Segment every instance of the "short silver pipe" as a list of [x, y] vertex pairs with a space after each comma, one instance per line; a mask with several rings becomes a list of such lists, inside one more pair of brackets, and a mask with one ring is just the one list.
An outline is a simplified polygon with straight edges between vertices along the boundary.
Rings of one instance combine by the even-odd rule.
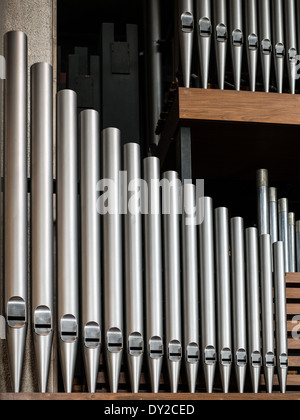
[[269, 190], [268, 171], [264, 169], [260, 169], [262, 170], [257, 171], [257, 186], [258, 208], [258, 217], [259, 235], [268, 234], [270, 233], [270, 229], [269, 206]]
[[288, 207], [288, 199], [284, 198], [278, 201], [278, 207], [279, 229], [279, 240], [283, 242], [284, 244], [285, 270], [287, 274], [290, 270], [289, 265], [289, 233], [288, 212], [289, 214]]
[[179, 37], [181, 60], [181, 64], [182, 68], [183, 76], [184, 87], [188, 88], [190, 87], [191, 75], [192, 60], [193, 50], [194, 26], [194, 9], [193, 0], [177, 0], [178, 8], [178, 23]]
[[172, 393], [177, 393], [181, 366], [182, 357], [181, 298], [181, 286], [180, 241], [180, 221], [179, 217], [181, 205], [180, 196], [181, 192], [181, 182], [177, 173], [173, 171], [163, 173], [162, 186], [164, 233], [164, 261], [165, 283], [165, 299], [166, 333], [166, 346], [170, 384]]
[[197, 237], [196, 202], [196, 187], [192, 184], [185, 184], [183, 187], [183, 206], [182, 235], [183, 284], [184, 300], [184, 328], [185, 360], [188, 383], [190, 393], [195, 393], [199, 367], [200, 357], [200, 342], [199, 319], [199, 297], [198, 274], [198, 260]]
[[239, 393], [244, 393], [246, 374], [248, 361], [247, 354], [247, 319], [246, 296], [245, 250], [244, 241], [245, 241], [244, 226], [244, 222], [242, 218], [231, 218], [231, 241], [232, 279], [233, 301], [233, 314], [234, 336], [234, 358], [237, 382]]
[[100, 215], [97, 211], [96, 205], [98, 196], [96, 185], [100, 180], [100, 125], [98, 112], [91, 110], [86, 110], [80, 113], [81, 147], [81, 259], [81, 321], [83, 354], [86, 378], [88, 389], [90, 393], [95, 393], [100, 362], [101, 342], [102, 325], [101, 306], [101, 263], [100, 259], [101, 251], [101, 238]]
[[287, 339], [288, 335], [287, 330], [286, 285], [284, 263], [284, 246], [282, 242], [278, 242], [273, 245], [274, 257], [274, 276], [275, 298], [276, 329], [276, 341], [277, 361], [277, 365], [280, 388], [282, 393], [286, 393], [288, 369], [289, 362], [288, 359], [288, 343]]
[[215, 273], [214, 256], [213, 201], [210, 197], [200, 198], [200, 207], [203, 217], [200, 224], [199, 233], [200, 272], [201, 294], [201, 323], [202, 327], [201, 331], [202, 341], [202, 358], [206, 384], [207, 393], [213, 393], [214, 382], [217, 360], [216, 314], [215, 299]]
[[230, 263], [230, 242], [229, 221], [228, 208], [219, 208], [215, 210], [215, 238], [216, 260], [217, 295], [218, 307], [218, 353], [223, 392], [228, 394], [229, 390], [233, 356], [232, 349], [232, 337], [231, 288]]
[[230, 12], [230, 36], [232, 59], [235, 90], [240, 91], [241, 85], [242, 62], [243, 56], [244, 37], [243, 18], [243, 0], [229, 0]]
[[141, 187], [139, 181], [141, 178], [141, 153], [140, 146], [136, 143], [129, 143], [124, 146], [124, 170], [127, 174], [127, 182], [125, 186], [128, 192], [128, 202], [130, 204], [125, 215], [125, 241], [126, 245], [125, 254], [125, 269], [126, 277], [125, 281], [126, 295], [126, 321], [127, 357], [129, 369], [132, 392], [138, 394], [140, 383], [140, 379], [144, 354], [144, 328], [143, 321], [144, 317], [143, 306], [143, 262], [142, 231], [142, 215], [138, 199]]
[[5, 226], [4, 233], [4, 299], [7, 328], [7, 344], [12, 388], [15, 393], [20, 392], [28, 319], [28, 230], [27, 173], [27, 39], [26, 35], [18, 31], [7, 32], [4, 37], [6, 68], [5, 95], [5, 111], [4, 124], [5, 128], [4, 143], [4, 219]]
[[120, 172], [121, 170], [121, 132], [116, 128], [107, 128], [102, 131], [102, 163], [103, 171], [102, 178], [111, 184], [109, 200], [110, 200], [110, 209], [103, 215], [104, 279], [104, 326], [105, 348], [110, 388], [112, 393], [117, 393], [118, 389], [121, 366], [124, 344], [123, 319], [123, 269], [122, 246], [122, 216], [120, 211], [121, 197]]
[[78, 154], [77, 145], [77, 94], [70, 90], [62, 90], [57, 95], [57, 280], [58, 288], [57, 292], [58, 324], [59, 345], [61, 365], [65, 391], [71, 394], [75, 370], [79, 333], [79, 288], [78, 245], [78, 183], [77, 158]]
[[290, 89], [291, 94], [295, 94], [296, 87], [297, 61], [298, 50], [297, 45], [297, 37], [296, 14], [296, 5], [295, 0], [284, 0], [285, 8], [285, 18], [286, 40], [286, 52], [288, 72], [289, 81]]
[[226, 63], [227, 53], [228, 33], [227, 10], [227, 0], [213, 0], [213, 16], [214, 14], [213, 23], [213, 27], [215, 43], [216, 58], [218, 79], [218, 83], [219, 89], [224, 90], [225, 86], [225, 77]]
[[53, 269], [53, 69], [48, 63], [37, 63], [31, 67], [31, 100], [32, 104], [31, 115], [31, 229], [32, 305], [32, 326], [38, 376], [39, 391], [44, 394], [47, 389], [54, 328], [53, 293], [54, 284]]
[[163, 293], [162, 270], [162, 251], [161, 214], [160, 175], [160, 163], [159, 159], [152, 157], [144, 159], [144, 180], [146, 181], [148, 188], [147, 200], [148, 208], [144, 217], [145, 227], [145, 246], [146, 306], [147, 333], [147, 352], [152, 392], [159, 393], [160, 380], [163, 361], [164, 349], [163, 340], [164, 336], [163, 325]]
[[272, 35], [271, 12], [271, 7], [270, 0], [259, 0], [258, 4], [259, 8], [259, 21], [260, 43], [260, 52], [262, 68], [264, 87], [265, 92], [269, 92], [270, 86], [271, 63], [272, 61]]
[[296, 224], [296, 250], [297, 268], [297, 272], [300, 272], [300, 221], [297, 221]]
[[283, 84], [284, 74], [285, 56], [286, 53], [285, 48], [285, 44], [284, 21], [284, 15], [283, 0], [272, 0], [272, 11], [273, 33], [273, 50], [275, 69], [277, 88], [278, 93], [283, 93]]
[[296, 222], [295, 213], [291, 212], [289, 213], [288, 214], [289, 234], [289, 272], [293, 272], [292, 273], [296, 272]]
[[259, 52], [258, 20], [257, 0], [247, 0], [245, 5], [246, 9], [246, 43], [248, 63], [248, 67], [250, 88], [251, 92], [255, 92], [256, 88], [256, 83], [257, 67]]
[[197, 31], [198, 45], [200, 65], [201, 83], [202, 88], [207, 89], [208, 87], [209, 72], [210, 58], [211, 49], [212, 27], [212, 17], [211, 0], [197, 0], [196, 4], [197, 6]]
[[262, 235], [260, 238], [260, 253], [261, 275], [262, 312], [262, 325], [263, 347], [263, 362], [267, 392], [272, 394], [273, 384], [275, 364], [274, 333], [274, 322], [273, 299], [273, 283], [271, 251], [271, 240], [270, 235]]
[[260, 280], [259, 276], [260, 268], [259, 250], [258, 231], [256, 228], [248, 228], [246, 231], [246, 258], [247, 280], [248, 319], [248, 351], [252, 385], [253, 392], [257, 394], [259, 391], [262, 362], [261, 345], [261, 322], [260, 317], [261, 313], [260, 298]]

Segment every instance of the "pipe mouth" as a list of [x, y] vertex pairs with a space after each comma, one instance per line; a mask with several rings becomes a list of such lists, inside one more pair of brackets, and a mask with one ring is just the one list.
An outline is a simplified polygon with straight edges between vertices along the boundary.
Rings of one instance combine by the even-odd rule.
[[264, 169], [261, 169], [257, 171], [256, 177], [257, 183], [257, 187], [264, 187], [264, 186], [268, 187], [269, 183], [269, 179], [268, 170]]
[[283, 198], [278, 201], [278, 209], [279, 213], [284, 212], [288, 212], [288, 199], [284, 198]]
[[269, 202], [277, 202], [277, 188], [271, 187], [269, 189]]
[[295, 220], [296, 218], [295, 213], [291, 212], [288, 215], [288, 219], [289, 225], [294, 225], [296, 224], [296, 220]]

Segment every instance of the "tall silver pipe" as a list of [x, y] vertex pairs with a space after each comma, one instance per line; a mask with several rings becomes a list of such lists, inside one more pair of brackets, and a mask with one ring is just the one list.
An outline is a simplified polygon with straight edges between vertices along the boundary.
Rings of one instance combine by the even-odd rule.
[[270, 228], [271, 242], [272, 244], [278, 241], [278, 206], [277, 193], [277, 189], [270, 186], [269, 191], [269, 208], [270, 224]]
[[212, 27], [212, 19], [211, 0], [197, 0], [197, 30], [198, 44], [200, 64], [200, 69], [202, 85], [202, 88], [207, 89], [208, 87], [209, 70], [210, 58], [211, 47]]
[[297, 221], [296, 224], [296, 249], [297, 267], [297, 272], [300, 272], [300, 221]]
[[90, 393], [95, 393], [100, 360], [101, 344], [101, 329], [102, 325], [101, 308], [101, 263], [100, 259], [101, 251], [101, 238], [100, 215], [97, 211], [96, 203], [97, 201], [97, 191], [96, 186], [100, 179], [100, 125], [98, 112], [91, 110], [87, 110], [82, 112], [80, 116], [81, 134], [81, 273], [82, 283], [81, 290], [82, 296], [81, 311], [82, 343], [86, 377], [88, 389]]
[[152, 157], [144, 159], [144, 179], [148, 186], [148, 211], [145, 217], [145, 262], [146, 284], [147, 347], [152, 393], [159, 393], [160, 379], [163, 361], [164, 350], [163, 339], [163, 296], [162, 273], [161, 226], [161, 209], [160, 186], [160, 163], [159, 159]]
[[185, 359], [189, 390], [191, 393], [195, 393], [200, 359], [200, 350], [199, 311], [199, 298], [198, 275], [197, 233], [196, 216], [196, 187], [192, 184], [185, 184], [183, 187], [183, 206], [182, 237], [183, 269], [184, 312], [185, 352]]
[[234, 336], [234, 353], [237, 382], [239, 393], [243, 393], [244, 391], [247, 367], [247, 332], [246, 309], [246, 290], [245, 267], [244, 231], [244, 223], [242, 218], [231, 218], [231, 242], [232, 264], [233, 301], [233, 314]]
[[57, 270], [58, 294], [57, 298], [58, 306], [58, 322], [59, 344], [62, 372], [65, 390], [67, 393], [71, 393], [75, 369], [79, 332], [78, 252], [78, 202], [77, 141], [77, 94], [69, 89], [58, 92], [57, 99]]
[[124, 169], [127, 173], [127, 182], [126, 187], [129, 195], [128, 200], [131, 204], [125, 216], [125, 237], [126, 247], [125, 251], [126, 285], [126, 319], [127, 341], [127, 355], [132, 391], [134, 393], [138, 393], [144, 353], [144, 337], [143, 314], [143, 267], [142, 244], [142, 217], [140, 209], [138, 208], [140, 187], [138, 182], [141, 178], [141, 171], [140, 146], [136, 143], [129, 143], [124, 146]]
[[297, 61], [297, 37], [296, 14], [296, 5], [295, 0], [284, 0], [285, 8], [285, 17], [286, 39], [287, 60], [288, 74], [291, 94], [295, 94], [296, 82], [296, 75], [297, 71], [296, 67]]
[[26, 337], [28, 318], [28, 298], [27, 293], [28, 280], [27, 276], [28, 268], [27, 191], [27, 62], [27, 38], [24, 33], [16, 31], [6, 33], [4, 38], [6, 65], [5, 102], [5, 151], [4, 164], [5, 168], [4, 185], [4, 269], [5, 299], [5, 312], [7, 324], [7, 343], [12, 387], [14, 392], [20, 391]]
[[217, 65], [218, 81], [219, 89], [224, 90], [225, 86], [225, 72], [226, 66], [227, 46], [228, 34], [227, 11], [227, 0], [213, 0], [214, 18], [214, 26], [213, 28], [215, 41], [216, 59]]
[[279, 240], [283, 242], [284, 244], [284, 249], [285, 269], [286, 273], [290, 272], [289, 271], [289, 233], [288, 212], [288, 199], [284, 198], [278, 201], [278, 205], [279, 231]]
[[256, 228], [248, 228], [246, 231], [246, 256], [247, 278], [248, 313], [248, 350], [253, 393], [258, 393], [259, 391], [261, 368], [262, 364], [261, 343], [261, 329], [260, 316], [261, 312], [260, 301], [260, 285], [259, 272], [260, 268], [259, 255], [259, 251], [258, 232]]
[[102, 153], [103, 179], [108, 180], [112, 185], [109, 198], [110, 202], [110, 208], [103, 217], [104, 251], [104, 299], [105, 348], [110, 388], [112, 393], [117, 393], [119, 381], [123, 351], [124, 334], [123, 333], [123, 272], [122, 249], [122, 217], [120, 213], [120, 203], [121, 201], [119, 177], [121, 169], [121, 131], [115, 128], [107, 128], [102, 131], [102, 144], [103, 148]]
[[264, 87], [265, 92], [269, 92], [270, 84], [271, 63], [272, 59], [272, 34], [271, 15], [270, 0], [259, 0], [258, 4], [259, 6], [259, 16], [260, 38], [260, 52], [261, 58]]
[[53, 71], [51, 65], [44, 63], [39, 63], [32, 66], [31, 71], [32, 100], [31, 123], [31, 220], [31, 255], [32, 277], [32, 325], [37, 366], [39, 389], [42, 393], [46, 393], [49, 371], [54, 327], [53, 296], [54, 279], [53, 274]]
[[218, 335], [219, 333], [218, 345], [219, 361], [221, 376], [223, 390], [224, 394], [229, 392], [230, 379], [232, 366], [232, 348], [231, 307], [231, 287], [230, 264], [230, 244], [229, 223], [228, 208], [219, 208], [215, 210], [215, 232], [216, 254], [216, 269], [218, 300]]
[[194, 26], [194, 11], [193, 0], [178, 0], [178, 14], [179, 22], [178, 20], [179, 38], [181, 58], [181, 63], [183, 75], [184, 87], [188, 88], [190, 87], [191, 73], [192, 60], [193, 48]]
[[274, 276], [275, 298], [276, 329], [276, 340], [277, 362], [278, 373], [280, 388], [282, 393], [286, 393], [288, 369], [288, 344], [287, 339], [288, 335], [287, 330], [287, 321], [286, 298], [286, 287], [284, 263], [284, 247], [282, 242], [278, 242], [273, 245], [274, 255]]
[[266, 388], [268, 393], [272, 393], [273, 385], [275, 362], [274, 337], [274, 323], [273, 300], [273, 283], [271, 251], [271, 239], [270, 235], [262, 235], [260, 238], [260, 252], [261, 274], [262, 311], [262, 325], [263, 347], [263, 363], [264, 367]]
[[145, 5], [147, 13], [147, 31], [148, 53], [147, 55], [149, 64], [148, 67], [148, 84], [149, 88], [148, 92], [150, 129], [151, 137], [151, 142], [157, 144], [159, 140], [155, 134], [157, 123], [160, 117], [161, 109], [163, 101], [162, 76], [162, 54], [160, 50], [159, 42], [162, 38], [161, 33], [161, 23], [160, 4], [160, 0], [153, 0], [151, 1], [145, 1]]
[[164, 232], [164, 258], [165, 284], [166, 344], [170, 384], [172, 393], [177, 393], [179, 380], [182, 356], [181, 299], [181, 275], [180, 252], [180, 222], [179, 217], [181, 205], [180, 199], [181, 185], [178, 174], [172, 170], [163, 174], [163, 184]]
[[268, 171], [264, 169], [257, 171], [257, 186], [258, 208], [258, 216], [259, 236], [270, 233], [269, 205], [268, 176]]
[[296, 224], [295, 213], [290, 212], [292, 213], [288, 213], [289, 234], [289, 272], [293, 272], [292, 273], [296, 272]]
[[213, 218], [213, 199], [206, 197], [200, 199], [200, 204], [203, 214], [203, 220], [201, 220], [199, 240], [200, 266], [201, 298], [201, 321], [202, 329], [201, 333], [202, 339], [202, 353], [204, 370], [207, 392], [212, 394], [216, 369], [217, 357], [216, 319], [215, 294], [215, 277], [214, 254], [214, 241]]
[[240, 92], [241, 79], [242, 65], [243, 51], [244, 39], [243, 16], [243, 4], [242, 0], [229, 0], [230, 8], [230, 35], [233, 70], [235, 89]]
[[257, 1], [258, 0], [246, 0], [246, 28], [247, 46], [248, 68], [249, 74], [250, 90], [255, 93], [256, 87], [256, 83], [257, 65], [259, 52], [258, 45], [259, 47], [258, 26]]
[[273, 31], [274, 59], [276, 78], [277, 85], [277, 89], [278, 93], [283, 93], [283, 85], [285, 57], [285, 45], [284, 22], [284, 13], [283, 4], [282, 0], [272, 0], [272, 11]]

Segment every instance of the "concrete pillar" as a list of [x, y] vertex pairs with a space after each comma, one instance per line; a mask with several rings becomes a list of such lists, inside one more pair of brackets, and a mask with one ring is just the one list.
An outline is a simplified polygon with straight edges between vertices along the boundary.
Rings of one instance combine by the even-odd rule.
[[[0, 55], [3, 55], [3, 37], [6, 32], [14, 30], [19, 30], [25, 32], [28, 37], [28, 91], [30, 95], [30, 68], [32, 64], [44, 61], [54, 66], [54, 92], [56, 92], [56, 6], [57, 0], [0, 0]], [[22, 392], [37, 392], [37, 382], [35, 372], [34, 357], [30, 325], [26, 348], [24, 367], [23, 371]], [[5, 340], [0, 340], [0, 393], [11, 391]], [[3, 90], [4, 82], [0, 79], [0, 124], [1, 146], [0, 152], [1, 160], [1, 177], [3, 177]], [[56, 356], [54, 352], [54, 356], [49, 379], [49, 392], [56, 392]], [[3, 295], [3, 251], [1, 248], [0, 263], [0, 315], [3, 315], [3, 301], [1, 300]], [[28, 105], [28, 178], [30, 175], [30, 96], [29, 94]], [[1, 245], [3, 236], [3, 196], [1, 191], [0, 209], [1, 207], [1, 221], [0, 225]], [[29, 272], [30, 274], [30, 265], [28, 262]], [[29, 309], [29, 323], [30, 321], [30, 311]]]

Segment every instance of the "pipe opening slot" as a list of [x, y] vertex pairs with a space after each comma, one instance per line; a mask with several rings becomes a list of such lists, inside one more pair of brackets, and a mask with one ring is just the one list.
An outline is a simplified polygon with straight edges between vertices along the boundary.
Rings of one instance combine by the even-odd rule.
[[206, 365], [212, 365], [216, 363], [217, 361], [217, 356], [216, 349], [212, 346], [210, 346], [206, 348], [204, 354], [204, 360]]
[[289, 366], [288, 357], [286, 354], [283, 354], [279, 356], [279, 358], [280, 368], [285, 369], [283, 368], [288, 369]]
[[144, 343], [142, 335], [139, 333], [134, 333], [129, 336], [128, 344], [129, 354], [132, 356], [139, 356], [143, 354], [144, 350]]
[[265, 357], [265, 366], [268, 368], [274, 368], [275, 366], [275, 356], [272, 352], [268, 353]]
[[283, 44], [282, 43], [278, 43], [277, 45], [276, 43], [275, 49], [275, 53], [277, 58], [284, 58], [285, 54], [285, 49]]
[[200, 35], [203, 37], [210, 37], [212, 33], [212, 25], [210, 19], [206, 17], [204, 17], [199, 20], [199, 27]]
[[91, 349], [99, 347], [101, 343], [101, 330], [99, 325], [95, 322], [91, 322], [87, 323], [84, 329], [84, 343], [87, 348], [91, 348]]
[[168, 357], [170, 361], [177, 362], [181, 360], [182, 358], [182, 347], [180, 342], [176, 340], [173, 341], [169, 343], [168, 352]]
[[162, 357], [164, 353], [163, 343], [161, 338], [159, 337], [154, 337], [149, 340], [149, 354], [151, 359], [158, 359]]
[[194, 29], [194, 20], [193, 15], [189, 12], [184, 12], [181, 17], [182, 29], [183, 32], [188, 33], [192, 33]]
[[262, 358], [260, 352], [256, 352], [252, 353], [251, 357], [251, 361], [252, 367], [256, 368], [260, 368], [262, 365]]
[[272, 51], [272, 45], [270, 40], [266, 39], [264, 39], [263, 41], [262, 39], [261, 45], [261, 49], [263, 54], [266, 55], [270, 55]]
[[232, 42], [234, 47], [241, 47], [243, 44], [243, 34], [241, 30], [237, 29], [233, 31], [232, 36]]
[[66, 315], [61, 318], [61, 329], [60, 334], [61, 340], [67, 343], [73, 343], [77, 340], [78, 336], [78, 324], [76, 318], [72, 315]]
[[199, 347], [196, 343], [192, 343], [187, 346], [186, 356], [188, 364], [189, 363], [198, 363], [200, 358], [200, 354]]
[[41, 306], [37, 307], [34, 313], [34, 329], [36, 334], [38, 335], [42, 335], [42, 336], [50, 334], [52, 331], [52, 318], [51, 311], [48, 307], [44, 306]]
[[220, 356], [221, 364], [224, 366], [230, 366], [232, 363], [232, 353], [230, 349], [223, 349]]
[[288, 58], [290, 62], [295, 63], [297, 62], [297, 50], [295, 48], [291, 48], [290, 50], [289, 48], [288, 54]]
[[123, 336], [121, 331], [117, 328], [111, 328], [107, 333], [107, 348], [109, 352], [114, 353], [118, 353], [122, 351], [123, 349]]
[[13, 297], [8, 301], [7, 308], [7, 323], [9, 327], [14, 328], [20, 328], [24, 327], [27, 321], [26, 318], [26, 305], [25, 300], [19, 297]]
[[226, 41], [228, 37], [228, 33], [226, 25], [222, 24], [218, 24], [216, 28], [216, 33], [217, 41], [220, 42], [224, 42]]
[[249, 50], [250, 50], [254, 51], [258, 49], [259, 42], [258, 40], [258, 36], [255, 34], [250, 34], [248, 38], [248, 46]]
[[247, 354], [246, 350], [241, 349], [237, 351], [236, 356], [236, 362], [237, 366], [244, 367], [247, 365]]

